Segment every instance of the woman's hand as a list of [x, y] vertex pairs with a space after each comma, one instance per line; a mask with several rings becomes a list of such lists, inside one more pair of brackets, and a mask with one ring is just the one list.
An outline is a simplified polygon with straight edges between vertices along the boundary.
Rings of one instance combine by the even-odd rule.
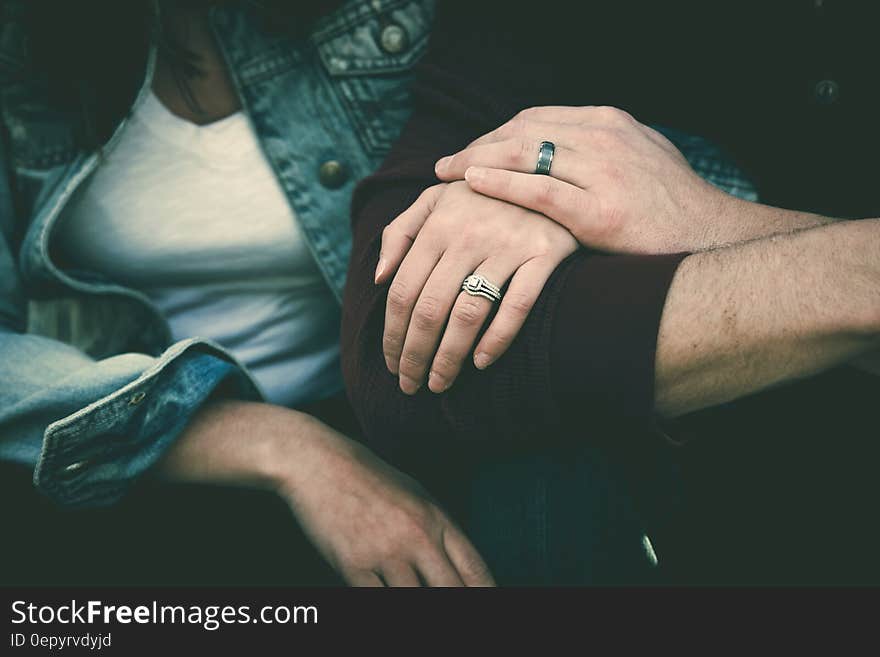
[[490, 312], [492, 301], [460, 291], [463, 282], [471, 273], [478, 273], [500, 288], [509, 282], [497, 313], [475, 349], [474, 362], [482, 370], [499, 357], [513, 341], [553, 270], [579, 246], [568, 230], [538, 213], [473, 192], [464, 181], [428, 188], [411, 207], [385, 228], [375, 282], [382, 283], [393, 277], [388, 294], [382, 350], [389, 370], [399, 377], [401, 391], [413, 395], [428, 377], [428, 389], [439, 394], [452, 386]]
[[304, 529], [324, 556], [351, 584], [362, 586], [490, 586], [494, 584], [487, 566], [462, 532], [431, 499], [418, 482], [383, 462], [364, 447], [335, 432], [316, 420], [312, 420], [307, 440], [311, 446], [305, 454], [298, 451], [290, 456], [291, 460], [306, 461], [302, 477], [285, 477], [280, 491], [287, 500]]
[[[672, 143], [656, 131], [636, 121], [627, 112], [609, 107], [542, 107], [526, 110], [504, 125], [471, 143], [465, 150], [437, 161], [436, 172], [442, 181], [465, 179], [474, 191], [542, 213], [569, 229], [582, 245], [612, 252], [661, 253], [701, 250], [744, 239], [743, 201], [724, 193], [699, 177]], [[556, 146], [550, 176], [534, 174], [542, 141], [552, 141]]]
[[349, 584], [360, 586], [493, 586], [491, 573], [471, 543], [415, 480], [390, 467], [361, 445], [349, 439], [306, 414], [267, 404], [229, 401], [210, 404], [200, 410], [158, 466], [160, 475], [179, 481], [225, 483], [265, 488], [277, 492], [289, 505], [308, 538]]

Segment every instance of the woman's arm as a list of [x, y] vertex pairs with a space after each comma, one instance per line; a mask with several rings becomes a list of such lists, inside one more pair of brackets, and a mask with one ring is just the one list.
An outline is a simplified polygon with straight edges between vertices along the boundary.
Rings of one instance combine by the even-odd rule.
[[387, 465], [362, 446], [335, 431], [309, 415], [263, 403], [224, 401], [207, 404], [197, 415], [159, 463], [155, 472], [163, 478], [175, 481], [237, 485], [274, 491], [286, 501], [311, 541], [348, 583], [360, 586], [419, 586], [421, 582], [431, 586], [486, 586], [494, 583], [485, 564], [468, 540], [416, 481]]

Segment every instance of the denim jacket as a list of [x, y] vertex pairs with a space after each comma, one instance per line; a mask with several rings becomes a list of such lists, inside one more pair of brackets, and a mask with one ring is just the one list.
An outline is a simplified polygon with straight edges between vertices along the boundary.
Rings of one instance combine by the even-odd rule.
[[[84, 152], [75, 148], [69, 119], [50, 108], [40, 87], [24, 73], [26, 47], [14, 4], [6, 3], [7, 16], [0, 17], [0, 458], [33, 466], [35, 485], [52, 499], [66, 505], [108, 505], [119, 499], [134, 480], [152, 466], [181, 432], [191, 416], [223, 384], [222, 393], [260, 400], [260, 392], [246, 370], [223, 347], [198, 337], [172, 342], [167, 324], [143, 294], [87, 273], [66, 270], [52, 260], [52, 227], [76, 188], [99, 166], [101, 154], [113, 148], [126, 118], [99, 152]], [[377, 167], [411, 113], [410, 83], [414, 66], [425, 52], [434, 10], [434, 0], [350, 0], [315, 23], [307, 36], [265, 35], [248, 9], [225, 5], [213, 8], [210, 21], [242, 103], [329, 287], [341, 298], [350, 248], [349, 205], [354, 184]], [[716, 149], [697, 137], [665, 131], [700, 174], [726, 191], [754, 199], [754, 188]], [[128, 114], [139, 104], [150, 84], [156, 55], [154, 47], [147, 56], [140, 89]]]
[[[69, 120], [47, 102], [40, 84], [25, 74], [26, 43], [15, 4], [6, 3], [6, 16], [0, 17], [0, 458], [33, 466], [35, 485], [53, 500], [66, 505], [109, 505], [121, 497], [129, 485], [159, 459], [201, 404], [223, 384], [224, 393], [252, 399], [262, 398], [252, 378], [230, 353], [212, 341], [194, 338], [173, 342], [166, 322], [143, 294], [88, 273], [67, 270], [52, 260], [52, 228], [76, 188], [98, 167], [102, 154], [112, 149], [127, 119], [121, 118], [110, 140], [96, 153], [77, 149]], [[290, 202], [318, 266], [337, 299], [341, 298], [350, 247], [349, 204], [354, 185], [378, 166], [411, 112], [409, 88], [413, 67], [425, 51], [433, 15], [434, 0], [350, 0], [315, 22], [307, 35], [265, 34], [250, 9], [233, 5], [215, 6], [209, 19], [237, 91], [266, 156]], [[152, 46], [139, 75], [143, 81], [128, 116], [148, 91], [157, 55]]]

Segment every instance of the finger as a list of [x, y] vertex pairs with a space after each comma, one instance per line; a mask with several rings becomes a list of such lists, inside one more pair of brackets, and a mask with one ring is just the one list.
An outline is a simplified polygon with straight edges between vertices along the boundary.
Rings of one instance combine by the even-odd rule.
[[378, 264], [375, 273], [375, 283], [379, 284], [387, 280], [395, 272], [414, 242], [418, 233], [433, 210], [443, 188], [441, 184], [425, 190], [411, 206], [397, 217], [383, 230]]
[[[471, 165], [534, 174], [541, 150], [542, 140], [527, 136], [473, 146], [438, 161], [435, 168], [439, 178], [447, 180], [460, 180]], [[554, 142], [555, 147], [552, 163], [552, 174], [554, 178], [574, 184], [590, 179], [592, 170], [596, 168], [595, 159], [597, 154], [592, 152], [580, 152], [570, 149], [559, 142]]]
[[420, 554], [416, 564], [419, 573], [426, 584], [432, 587], [460, 587], [465, 585], [444, 549]]
[[[585, 234], [601, 241], [601, 226], [598, 220], [599, 212], [598, 203], [595, 196], [591, 191], [557, 179], [551, 176], [541, 176], [490, 168], [472, 167], [465, 172], [465, 178], [471, 188], [479, 193], [527, 208], [543, 214], [569, 229], [573, 233], [581, 237]], [[602, 248], [604, 244], [591, 242], [590, 246]]]
[[390, 587], [420, 587], [421, 583], [415, 571], [411, 565], [405, 562], [399, 561], [395, 561], [384, 565], [381, 569], [380, 575], [385, 584]]
[[480, 259], [479, 255], [453, 255], [448, 252], [440, 260], [425, 284], [412, 312], [399, 361], [400, 387], [407, 394], [414, 394], [422, 385], [448, 319], [464, 279], [473, 272]]
[[[493, 302], [480, 296], [474, 296], [462, 291], [455, 302], [438, 348], [431, 364], [428, 385], [431, 392], [440, 393], [450, 388], [459, 374], [463, 364], [470, 354], [474, 344], [492, 309]], [[501, 288], [515, 271], [520, 263], [510, 259], [492, 258], [482, 263], [473, 273], [484, 276], [489, 282]]]
[[499, 309], [474, 351], [474, 364], [479, 369], [484, 369], [496, 361], [510, 346], [518, 334], [557, 264], [551, 258], [533, 258], [522, 265], [514, 274], [500, 304]]
[[368, 571], [349, 571], [342, 573], [344, 580], [350, 585], [356, 587], [384, 587], [384, 583], [382, 581], [374, 572]]
[[414, 246], [405, 257], [388, 290], [382, 346], [387, 368], [392, 374], [397, 375], [399, 371], [399, 363], [413, 309], [426, 282], [440, 259], [442, 254], [426, 240], [417, 239]]
[[495, 586], [495, 581], [488, 567], [480, 555], [471, 543], [457, 527], [450, 525], [444, 532], [443, 537], [444, 549], [452, 562], [465, 585], [473, 587], [480, 586]]

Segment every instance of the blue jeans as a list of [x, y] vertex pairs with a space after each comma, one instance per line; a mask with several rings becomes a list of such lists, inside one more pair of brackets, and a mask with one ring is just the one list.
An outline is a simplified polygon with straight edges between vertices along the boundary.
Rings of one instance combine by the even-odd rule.
[[653, 545], [650, 539], [651, 531], [674, 506], [676, 480], [674, 468], [661, 457], [650, 466], [653, 476], [631, 478], [621, 463], [598, 447], [570, 446], [541, 449], [482, 463], [472, 478], [466, 494], [466, 527], [469, 535], [483, 555], [500, 584], [525, 585], [643, 585], [659, 583], [660, 577]]
[[[307, 541], [281, 500], [269, 494], [215, 486], [141, 486], [113, 508], [75, 511], [54, 506], [32, 487], [30, 470], [0, 463], [0, 525], [7, 528], [0, 578], [5, 584], [69, 584], [314, 585], [342, 583]], [[453, 477], [446, 468], [437, 468], [434, 481], [424, 482], [462, 525], [501, 585], [585, 585], [650, 584], [658, 581], [658, 568], [653, 565], [643, 539], [674, 503], [675, 477], [661, 450], [638, 452], [638, 473], [621, 458], [596, 447], [571, 445], [548, 447], [482, 458], [478, 465]], [[357, 435], [357, 426], [344, 399], [339, 397], [304, 409], [349, 435]], [[57, 550], [58, 536], [64, 537], [65, 550]]]

